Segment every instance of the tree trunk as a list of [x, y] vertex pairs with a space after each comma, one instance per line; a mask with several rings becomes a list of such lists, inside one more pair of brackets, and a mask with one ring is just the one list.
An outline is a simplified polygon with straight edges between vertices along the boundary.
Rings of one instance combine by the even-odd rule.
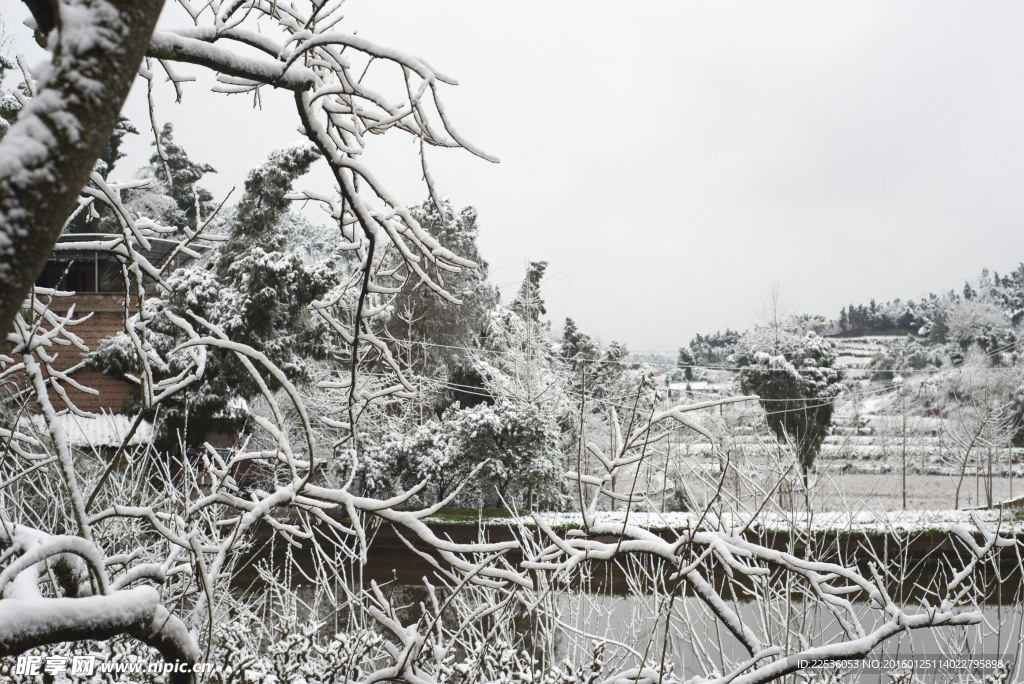
[[0, 328], [7, 330], [44, 265], [99, 156], [107, 142], [149, 42], [164, 0], [67, 0], [57, 3], [25, 0], [42, 34], [58, 42], [52, 46], [52, 69], [38, 84], [38, 91], [0, 142]]

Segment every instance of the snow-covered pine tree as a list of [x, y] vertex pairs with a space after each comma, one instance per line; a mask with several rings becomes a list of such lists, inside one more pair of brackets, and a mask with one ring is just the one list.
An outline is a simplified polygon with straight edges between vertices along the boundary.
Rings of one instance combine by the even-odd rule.
[[476, 268], [466, 268], [456, 273], [437, 268], [436, 264], [427, 264], [430, 273], [459, 303], [453, 302], [415, 280], [407, 281], [392, 301], [384, 325], [386, 332], [400, 346], [399, 360], [411, 375], [422, 377], [432, 384], [436, 381], [447, 385], [448, 389], [432, 395], [430, 402], [439, 414], [456, 400], [467, 406], [485, 400], [482, 380], [473, 369], [470, 354], [478, 345], [487, 325], [488, 315], [498, 301], [497, 288], [487, 282], [488, 267], [477, 246], [478, 227], [476, 209], [467, 206], [457, 213], [448, 199], [442, 199], [439, 206], [429, 199], [409, 211], [420, 225], [455, 254], [476, 264]]
[[168, 122], [163, 127], [157, 141], [153, 143], [156, 150], [149, 160], [155, 176], [163, 179], [166, 183], [166, 191], [174, 200], [179, 214], [163, 217], [163, 222], [169, 225], [181, 226], [186, 224], [193, 229], [197, 227], [196, 201], [203, 219], [208, 218], [214, 206], [212, 193], [197, 184], [204, 174], [217, 172], [210, 164], [192, 161], [182, 146], [173, 139], [173, 124]]
[[8, 71], [14, 69], [14, 63], [4, 55], [0, 55], [0, 140], [2, 140], [10, 126], [15, 120], [22, 106], [16, 95], [2, 85]]
[[[288, 237], [280, 228], [291, 204], [285, 198], [294, 180], [306, 172], [317, 156], [312, 146], [306, 145], [273, 152], [266, 162], [249, 173], [243, 197], [228, 218], [227, 241], [196, 262], [171, 273], [166, 280], [167, 292], [146, 304], [151, 315], [151, 342], [171, 364], [168, 373], [177, 373], [172, 352], [181, 332], [165, 315], [169, 312], [181, 317], [197, 316], [218, 326], [234, 341], [258, 348], [293, 380], [308, 378], [310, 359], [325, 358], [330, 352], [332, 339], [321, 319], [308, 310], [309, 304], [327, 293], [339, 280], [334, 261], [306, 263], [299, 254], [288, 251]], [[200, 443], [212, 430], [235, 424], [242, 418], [233, 399], [259, 395], [261, 389], [232, 353], [211, 349], [203, 379], [177, 400], [164, 402], [159, 413], [158, 431], [162, 447], [171, 448], [178, 443], [178, 433], [188, 421], [187, 442]], [[137, 364], [132, 347], [123, 333], [105, 342], [89, 359], [92, 367], [117, 376], [134, 372]]]
[[844, 388], [842, 369], [836, 365], [837, 357], [833, 343], [812, 332], [801, 338], [783, 330], [776, 341], [774, 335], [766, 335], [763, 329], [744, 337], [733, 359], [740, 368], [741, 391], [758, 395], [769, 426], [779, 440], [793, 444], [806, 482], [808, 473], [830, 428], [835, 400]]
[[600, 357], [594, 368], [591, 392], [594, 398], [608, 405], [618, 405], [622, 406], [631, 405], [639, 383], [639, 378], [630, 372], [626, 362], [629, 351], [625, 345], [614, 340], [601, 352]]
[[590, 335], [580, 329], [572, 318], [566, 318], [563, 331], [561, 347], [559, 351], [565, 365], [570, 391], [574, 396], [582, 396], [585, 391], [589, 393], [589, 389], [593, 384], [593, 377], [600, 352], [600, 347]]
[[138, 134], [138, 130], [128, 117], [121, 114], [115, 124], [113, 132], [100, 156], [100, 160], [104, 163], [104, 167], [100, 170], [100, 174], [107, 179], [118, 161], [127, 155], [121, 150], [121, 146], [126, 136], [130, 134]]
[[540, 321], [540, 317], [546, 314], [546, 308], [540, 293], [540, 286], [548, 265], [548, 261], [532, 261], [528, 264], [525, 277], [517, 294], [510, 307], [512, 311], [524, 319], [535, 323]]
[[[77, 212], [67, 225], [65, 231], [69, 233], [116, 233], [121, 231], [121, 226], [114, 214], [106, 204], [94, 202], [86, 210]], [[137, 128], [125, 115], [119, 115], [114, 130], [96, 164], [95, 169], [98, 174], [105, 179], [109, 178], [118, 160], [124, 157], [125, 153], [121, 151], [121, 145], [128, 134], [138, 134]], [[147, 193], [160, 192], [155, 189], [141, 189], [125, 192], [122, 199], [131, 204], [129, 198], [136, 193]], [[145, 213], [135, 215], [153, 215]]]
[[[214, 208], [212, 194], [198, 184], [203, 175], [216, 171], [208, 164], [194, 162], [183, 147], [173, 140], [173, 124], [166, 123], [160, 137], [160, 153], [153, 153], [147, 165], [137, 170], [136, 179], [148, 181], [149, 186], [123, 191], [121, 199], [132, 215], [149, 217], [162, 226], [175, 228], [182, 234], [185, 227], [197, 228], [195, 199], [198, 195], [202, 220], [208, 219]], [[122, 228], [114, 213], [104, 203], [94, 203], [87, 210], [78, 212], [67, 225], [66, 231], [73, 233], [119, 233]], [[103, 178], [107, 178], [118, 160], [126, 156], [120, 149], [126, 135], [139, 133], [137, 129], [127, 117], [120, 115], [115, 125], [114, 130], [96, 165], [96, 170]]]
[[696, 362], [692, 352], [686, 347], [680, 347], [678, 352], [677, 361], [677, 368], [683, 371], [684, 376], [687, 381], [693, 381], [693, 369]]

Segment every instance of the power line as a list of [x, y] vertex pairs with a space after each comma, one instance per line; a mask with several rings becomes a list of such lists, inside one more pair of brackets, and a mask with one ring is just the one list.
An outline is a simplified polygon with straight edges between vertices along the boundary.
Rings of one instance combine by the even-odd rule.
[[[775, 410], [765, 410], [766, 415], [772, 415], [821, 408], [835, 403], [838, 398], [852, 400], [886, 394], [892, 391], [892, 386], [868, 387], [857, 390], [847, 390], [830, 400], [821, 399], [818, 403], [801, 403], [797, 406]], [[1015, 347], [1015, 344], [1007, 344], [972, 360], [972, 365], [964, 365], [951, 368], [923, 369], [887, 369], [899, 373], [918, 373], [932, 375], [941, 373], [987, 371], [1005, 371], [1005, 368], [985, 367], [976, 365]], [[479, 355], [513, 356], [515, 352], [511, 349], [495, 350], [433, 343], [420, 340], [409, 340], [391, 337], [392, 341], [398, 343], [459, 350]], [[486, 388], [458, 383], [423, 376], [432, 387], [448, 389], [483, 398], [495, 398]], [[812, 402], [814, 398], [759, 398], [760, 404], [793, 404], [797, 402]], [[630, 410], [634, 406], [592, 396], [586, 399], [608, 406]], [[598, 359], [580, 363], [611, 364], [633, 367], [635, 363], [620, 360]], [[576, 401], [583, 400], [583, 395], [566, 386], [563, 391], [567, 398]], [[531, 354], [527, 352], [522, 355], [525, 360], [545, 357], [555, 359], [559, 357], [555, 354]], [[741, 371], [743, 366], [715, 367], [720, 370]], [[666, 386], [651, 385], [655, 392], [668, 390]], [[714, 397], [716, 393], [704, 392], [703, 396]], [[380, 374], [367, 374], [383, 378], [387, 376]], [[761, 369], [787, 371], [787, 369]], [[704, 365], [697, 368], [709, 368]], [[886, 369], [871, 369], [877, 371]]]
[[[523, 351], [522, 355], [526, 360], [550, 357], [560, 358], [582, 364], [593, 365], [618, 365], [633, 368], [639, 365], [646, 365], [653, 368], [676, 369], [682, 370], [691, 369], [717, 370], [738, 372], [750, 366], [722, 365], [703, 365], [699, 364], [685, 365], [647, 361], [595, 358], [577, 358], [565, 359], [553, 351], [548, 354]], [[1000, 367], [989, 367], [969, 366], [965, 365], [958, 366], [917, 369], [909, 368], [890, 368], [837, 366], [842, 370], [862, 370], [876, 372], [890, 372], [902, 374], [937, 374], [953, 370], [970, 369], [989, 371], [1006, 370]], [[456, 350], [479, 354], [503, 355], [513, 353], [508, 349], [498, 350], [475, 347], [448, 345], [420, 340], [413, 340], [390, 337], [393, 342], [418, 346]], [[1011, 343], [997, 349], [986, 352], [979, 359], [991, 359], [1016, 347], [1016, 343]], [[776, 369], [782, 371], [787, 369]]]

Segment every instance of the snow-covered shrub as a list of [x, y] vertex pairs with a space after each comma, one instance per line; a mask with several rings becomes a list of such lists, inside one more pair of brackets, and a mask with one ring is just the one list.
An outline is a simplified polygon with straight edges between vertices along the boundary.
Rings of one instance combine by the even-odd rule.
[[986, 297], [977, 297], [961, 301], [949, 314], [949, 339], [966, 352], [974, 345], [989, 354], [992, 365], [998, 365], [1003, 355], [1011, 356], [1015, 352], [1016, 334], [1010, 317], [997, 303]]
[[345, 684], [363, 680], [387, 659], [382, 637], [374, 631], [357, 629], [336, 633], [329, 637], [322, 636], [322, 625], [315, 622], [300, 624], [293, 622], [259, 628], [259, 621], [249, 620], [232, 620], [214, 632], [215, 645], [212, 651], [213, 672], [208, 681], [212, 684]]
[[[87, 641], [65, 642], [27, 651], [23, 656], [40, 658], [44, 665], [48, 659], [57, 660], [47, 684], [143, 684], [149, 682], [163, 684], [167, 678], [151, 673], [148, 669], [151, 664], [159, 664], [162, 659], [158, 652], [134, 639], [123, 637], [116, 637], [107, 641]], [[33, 684], [39, 681], [39, 677], [16, 673], [17, 658], [0, 658], [0, 680], [14, 684]], [[94, 657], [95, 661], [93, 676], [86, 679], [80, 676], [71, 674], [71, 661], [76, 657]]]
[[[527, 490], [534, 490], [538, 500], [558, 500], [561, 486], [561, 454], [559, 448], [560, 431], [551, 416], [533, 404], [500, 402], [492, 406], [484, 404], [462, 409], [457, 403], [448, 408], [439, 420], [431, 420], [417, 428], [412, 435], [393, 434], [386, 437], [376, 457], [367, 461], [367, 471], [384, 465], [393, 485], [408, 487], [429, 478], [435, 501], [444, 500], [479, 465], [486, 463], [471, 485], [471, 504], [483, 503], [489, 506], [502, 506], [498, 491], [510, 505], [515, 500], [524, 505]], [[385, 484], [369, 471], [365, 476], [368, 482]]]
[[915, 338], [908, 337], [885, 346], [884, 350], [878, 353], [872, 358], [868, 367], [873, 380], [892, 381], [894, 377], [912, 371], [939, 368], [944, 364], [945, 360], [939, 349], [922, 346]]

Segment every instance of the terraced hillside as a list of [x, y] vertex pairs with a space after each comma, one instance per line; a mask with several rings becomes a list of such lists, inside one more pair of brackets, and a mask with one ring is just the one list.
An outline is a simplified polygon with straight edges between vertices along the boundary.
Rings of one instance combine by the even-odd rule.
[[[1024, 449], [1010, 446], [1008, 437], [990, 434], [991, 430], [949, 402], [945, 388], [961, 374], [974, 372], [969, 368], [923, 373], [907, 379], [900, 390], [892, 384], [868, 381], [864, 370], [871, 358], [900, 337], [839, 338], [840, 357], [848, 369], [848, 389], [837, 406], [831, 429], [808, 480], [809, 490], [805, 492], [791, 451], [780, 445], [766, 425], [763, 408], [755, 401], [705, 411], [697, 417], [715, 436], [719, 452], [705, 439], [695, 435], [680, 435], [674, 443], [662, 447], [662, 465], [650, 468], [645, 480], [664, 492], [667, 506], [697, 506], [711, 497], [720, 485], [732, 494], [733, 503], [740, 508], [759, 507], [766, 499], [789, 504], [794, 498], [812, 501], [815, 510], [873, 509], [886, 510], [914, 509], [929, 510], [996, 506], [1024, 495]], [[710, 385], [718, 396], [738, 393], [732, 374], [722, 372]], [[921, 399], [927, 392], [938, 397], [926, 402]], [[721, 474], [725, 461], [728, 465], [724, 483]]]

